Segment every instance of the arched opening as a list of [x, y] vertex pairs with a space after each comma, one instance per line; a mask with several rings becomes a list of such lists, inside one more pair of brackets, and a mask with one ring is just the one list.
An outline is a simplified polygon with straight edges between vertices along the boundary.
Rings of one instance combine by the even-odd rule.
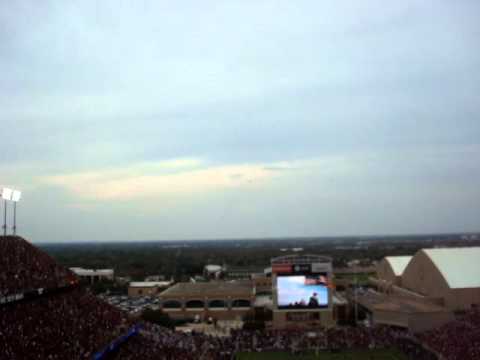
[[225, 308], [226, 306], [226, 304], [224, 300], [213, 300], [208, 303], [209, 308]]
[[204, 302], [200, 300], [190, 300], [186, 302], [186, 307], [189, 308], [203, 308], [204, 306]]
[[163, 302], [163, 308], [168, 309], [180, 309], [182, 306], [180, 301], [174, 300], [168, 300]]
[[232, 307], [236, 308], [240, 308], [249, 307], [251, 306], [251, 304], [249, 300], [241, 299], [237, 299], [232, 301]]

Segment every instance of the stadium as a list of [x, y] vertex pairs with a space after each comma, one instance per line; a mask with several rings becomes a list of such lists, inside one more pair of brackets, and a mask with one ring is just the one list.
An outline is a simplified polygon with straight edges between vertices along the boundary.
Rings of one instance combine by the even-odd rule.
[[0, 122], [3, 135], [0, 154], [0, 360], [480, 360], [480, 70], [480, 0], [452, 1], [311, 0], [291, 1], [116, 1], [0, 0]]
[[[290, 255], [272, 259], [272, 302], [259, 304], [256, 297], [254, 281], [191, 283], [177, 283], [158, 295], [164, 311], [179, 317], [197, 315], [203, 319], [210, 317], [218, 319], [244, 318], [250, 310], [263, 306], [272, 309], [273, 317], [263, 329], [236, 328], [222, 334], [210, 334], [199, 332], [178, 332], [133, 317], [92, 294], [70, 270], [59, 265], [48, 255], [21, 237], [4, 235], [0, 240], [0, 359], [281, 359], [337, 358], [400, 359], [480, 359], [480, 313], [478, 309], [478, 284], [465, 280], [457, 286], [452, 279], [438, 276], [446, 269], [437, 260], [450, 250], [457, 256], [477, 252], [476, 248], [421, 250], [411, 258], [402, 270], [395, 259], [389, 258], [379, 263], [378, 278], [372, 280], [373, 285], [363, 296], [359, 294], [349, 303], [372, 311], [371, 324], [341, 325], [337, 323], [334, 309], [336, 292], [330, 258], [317, 255]], [[463, 264], [474, 259], [466, 255], [463, 261], [448, 264], [451, 276], [465, 270], [478, 271], [478, 263]], [[400, 315], [391, 314], [402, 309], [412, 317], [434, 326], [415, 328], [412, 318], [405, 322]], [[417, 278], [432, 281], [427, 288], [421, 286], [426, 283], [412, 281], [411, 275], [419, 266], [425, 274]], [[450, 300], [456, 294], [465, 295], [455, 301]]]

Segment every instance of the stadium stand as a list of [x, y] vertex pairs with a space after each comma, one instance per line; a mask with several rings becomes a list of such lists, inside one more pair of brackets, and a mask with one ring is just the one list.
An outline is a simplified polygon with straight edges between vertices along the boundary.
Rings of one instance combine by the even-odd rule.
[[27, 292], [31, 290], [62, 287], [75, 283], [76, 279], [75, 275], [67, 269], [59, 265], [47, 254], [20, 237], [14, 236], [3, 236], [0, 241], [0, 298], [13, 294], [17, 294]]
[[357, 327], [322, 329], [306, 332], [302, 330], [278, 330], [256, 331], [236, 330], [232, 332], [230, 337], [213, 337], [198, 333], [186, 334], [175, 332], [154, 325], [146, 327], [147, 331], [131, 341], [119, 350], [115, 358], [117, 360], [131, 360], [139, 358], [150, 360], [157, 359], [180, 359], [187, 360], [200, 358], [225, 360], [231, 359], [236, 352], [252, 352], [275, 351], [289, 352], [298, 354], [307, 351], [321, 351], [326, 352], [350, 349], [379, 349], [396, 347], [407, 355], [408, 359], [423, 360], [436, 360], [437, 356], [424, 348], [406, 332], [383, 326], [373, 328]]
[[373, 349], [396, 348], [404, 352], [410, 360], [434, 360], [439, 358], [449, 360], [472, 360], [480, 358], [480, 312], [476, 309], [470, 310], [455, 320], [435, 330], [414, 335], [408, 331], [384, 325], [372, 326], [318, 328], [313, 331], [297, 330], [232, 330], [230, 336], [216, 337], [194, 332], [189, 334], [177, 332], [152, 324], [137, 324], [139, 331], [126, 333], [133, 323], [125, 313], [99, 299], [79, 285], [72, 273], [57, 264], [47, 255], [23, 239], [16, 237], [0, 237], [0, 246], [2, 253], [0, 272], [2, 294], [25, 294], [40, 287], [44, 290], [31, 296], [20, 297], [8, 302], [0, 302], [0, 360], [112, 359], [119, 360], [148, 359], [187, 360], [193, 359], [232, 360], [237, 352], [283, 351], [299, 353], [309, 350], [330, 352], [347, 349]]
[[[0, 309], [0, 360], [40, 359], [91, 359], [94, 352], [107, 344], [125, 330], [128, 323], [126, 315], [112, 306], [100, 300], [79, 286], [74, 274], [67, 269], [59, 265], [49, 256], [20, 237], [0, 237]], [[15, 293], [14, 301], [10, 301]]]
[[0, 359], [77, 359], [92, 358], [92, 354], [120, 334], [122, 327], [126, 322], [124, 315], [113, 307], [99, 300], [93, 295], [79, 288], [75, 288], [51, 295], [7, 305], [0, 308]]
[[475, 359], [480, 359], [480, 310], [473, 309], [454, 321], [436, 329], [425, 333], [419, 334], [419, 338], [431, 348], [443, 355], [446, 360]]

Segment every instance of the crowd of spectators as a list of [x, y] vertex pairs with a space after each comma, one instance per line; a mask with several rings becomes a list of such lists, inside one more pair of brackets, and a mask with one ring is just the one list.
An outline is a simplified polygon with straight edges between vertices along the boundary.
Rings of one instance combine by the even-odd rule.
[[26, 359], [37, 360], [93, 359], [93, 353], [100, 350], [119, 335], [125, 332], [129, 324], [123, 312], [100, 300], [92, 294], [80, 288], [73, 288], [47, 296], [43, 296], [6, 305], [0, 307], [0, 359], [11, 360], [21, 360]]
[[[12, 302], [0, 304], [0, 360], [23, 360], [92, 359], [94, 353], [101, 350], [120, 335], [124, 334], [132, 324], [125, 313], [78, 286], [74, 274], [59, 265], [48, 255], [19, 237], [10, 236], [0, 238], [0, 299], [11, 294], [19, 294], [40, 288], [52, 290]], [[213, 336], [195, 332], [188, 334], [177, 332], [152, 324], [144, 324], [141, 333], [132, 337], [110, 356], [117, 360], [150, 359], [198, 360], [205, 359], [232, 360], [237, 352], [286, 351], [294, 353], [306, 351], [332, 351], [348, 349], [398, 348], [413, 360], [436, 360], [435, 352], [442, 355], [445, 360], [467, 360], [480, 359], [480, 311], [476, 309], [468, 312], [454, 321], [435, 330], [414, 336], [408, 332], [384, 326], [362, 327], [341, 327], [311, 331], [299, 330], [232, 330], [229, 336]]]
[[18, 294], [41, 288], [54, 288], [68, 285], [75, 281], [75, 276], [67, 269], [59, 265], [47, 254], [20, 237], [14, 236], [3, 236], [0, 241], [0, 298], [13, 294]]
[[199, 333], [187, 334], [176, 332], [154, 325], [146, 326], [142, 334], [132, 339], [119, 350], [115, 357], [116, 360], [122, 360], [143, 359], [147, 360], [160, 359], [171, 360], [175, 359], [184, 360], [202, 359], [207, 360], [231, 360], [237, 352], [285, 351], [293, 353], [300, 353], [306, 351], [334, 351], [350, 349], [363, 349], [396, 348], [405, 353], [409, 359], [422, 360], [435, 360], [436, 356], [423, 348], [420, 344], [413, 340], [407, 332], [384, 326], [374, 327], [355, 327], [335, 328], [312, 331], [298, 330], [265, 330], [261, 331], [235, 330], [227, 337], [215, 337]]
[[426, 345], [442, 355], [447, 360], [476, 360], [480, 359], [480, 309], [472, 309], [462, 316], [459, 316], [456, 320], [436, 329], [419, 335], [419, 337]]

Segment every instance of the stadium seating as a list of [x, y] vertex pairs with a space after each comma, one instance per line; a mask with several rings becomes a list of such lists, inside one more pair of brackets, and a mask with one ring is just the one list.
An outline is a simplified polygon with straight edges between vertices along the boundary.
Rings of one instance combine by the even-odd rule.
[[[13, 294], [17, 294], [40, 288], [48, 290], [33, 297], [27, 297], [8, 303], [0, 303], [0, 360], [20, 360], [93, 359], [94, 355], [120, 336], [133, 324], [127, 314], [104, 302], [80, 286], [71, 272], [56, 263], [52, 258], [23, 239], [9, 236], [0, 238], [0, 298]], [[380, 349], [394, 347], [401, 350], [412, 360], [437, 360], [436, 352], [448, 360], [480, 360], [480, 311], [472, 310], [456, 320], [436, 330], [414, 336], [405, 331], [385, 326], [361, 327], [338, 327], [307, 332], [303, 330], [233, 330], [230, 337], [215, 337], [198, 333], [184, 334], [151, 324], [142, 324], [141, 332], [131, 337], [114, 352], [108, 355], [109, 359], [126, 360], [173, 359], [177, 360], [210, 359], [229, 360], [238, 352], [284, 351], [298, 353], [308, 350], [327, 351], [350, 349]]]
[[419, 335], [420, 339], [426, 343], [430, 347], [443, 355], [446, 360], [480, 359], [480, 310], [474, 309], [465, 314], [464, 316], [460, 316], [457, 320], [447, 324], [439, 328]]
[[7, 305], [0, 307], [0, 359], [77, 359], [92, 358], [92, 354], [120, 334], [127, 322], [123, 313], [113, 307], [99, 300], [93, 295], [82, 289], [78, 288], [60, 293]]
[[41, 288], [53, 288], [66, 286], [76, 281], [74, 274], [67, 269], [59, 265], [47, 254], [20, 237], [12, 236], [5, 236], [0, 238], [0, 298], [12, 294], [18, 294]]

